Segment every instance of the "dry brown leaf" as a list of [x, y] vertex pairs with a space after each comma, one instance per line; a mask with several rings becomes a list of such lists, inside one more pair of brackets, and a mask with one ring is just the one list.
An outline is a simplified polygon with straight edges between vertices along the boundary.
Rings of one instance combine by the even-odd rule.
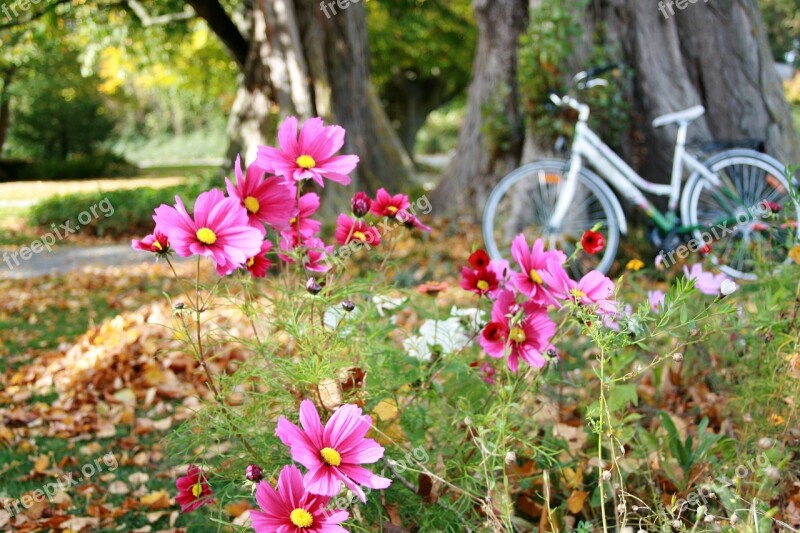
[[164, 509], [170, 507], [170, 498], [168, 493], [164, 490], [160, 490], [142, 496], [139, 501], [142, 505], [152, 509]]
[[567, 501], [567, 507], [570, 513], [576, 514], [580, 512], [583, 508], [585, 502], [589, 495], [589, 493], [575, 490], [573, 490], [570, 496]]

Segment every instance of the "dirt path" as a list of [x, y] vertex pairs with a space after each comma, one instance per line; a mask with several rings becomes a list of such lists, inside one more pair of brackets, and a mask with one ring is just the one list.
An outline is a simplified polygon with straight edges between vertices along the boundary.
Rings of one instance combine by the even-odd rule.
[[0, 252], [0, 279], [5, 278], [18, 279], [38, 277], [54, 273], [65, 273], [81, 269], [90, 266], [119, 266], [145, 263], [155, 261], [152, 255], [131, 249], [130, 245], [120, 244], [116, 245], [101, 245], [88, 247], [80, 246], [65, 246], [55, 249], [51, 252], [43, 251], [38, 254], [34, 254], [25, 262], [19, 257], [12, 256], [13, 252]]

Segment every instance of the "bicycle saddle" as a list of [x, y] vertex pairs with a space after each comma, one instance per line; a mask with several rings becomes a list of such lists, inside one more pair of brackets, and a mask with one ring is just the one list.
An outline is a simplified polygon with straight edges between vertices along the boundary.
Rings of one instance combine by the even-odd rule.
[[658, 117], [653, 120], [652, 125], [656, 128], [676, 123], [688, 123], [700, 117], [705, 113], [705, 109], [702, 105], [698, 105], [685, 110], [667, 114]]

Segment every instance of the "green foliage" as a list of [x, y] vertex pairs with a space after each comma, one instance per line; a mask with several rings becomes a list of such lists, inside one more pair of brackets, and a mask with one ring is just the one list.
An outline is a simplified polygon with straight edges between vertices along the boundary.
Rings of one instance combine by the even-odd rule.
[[31, 180], [67, 180], [106, 177], [128, 177], [135, 176], [139, 169], [120, 156], [109, 152], [103, 152], [92, 155], [81, 155], [70, 157], [65, 160], [51, 159], [37, 160], [32, 163], [16, 177], [16, 180], [26, 181]]
[[432, 79], [440, 80], [446, 87], [445, 93], [454, 95], [463, 90], [469, 82], [474, 51], [477, 40], [477, 30], [473, 21], [470, 0], [390, 0], [365, 3], [368, 10], [368, 26], [372, 77], [379, 88], [388, 85], [396, 76], [419, 80]]
[[[611, 63], [614, 52], [601, 44], [595, 44], [590, 50], [587, 58], [579, 63], [574, 58], [584, 36], [584, 30], [580, 21], [580, 14], [587, 4], [587, 0], [582, 0], [575, 4], [552, 2], [542, 2], [540, 6], [531, 10], [528, 31], [520, 38], [519, 59], [519, 79], [523, 110], [528, 118], [530, 130], [538, 139], [546, 144], [561, 136], [572, 137], [576, 117], [573, 111], [564, 109], [555, 114], [548, 103], [550, 93], [566, 94], [572, 90], [570, 83], [573, 75], [581, 70]], [[606, 75], [612, 81], [608, 87], [597, 87], [574, 95], [593, 109], [589, 124], [616, 150], [627, 142], [624, 135], [629, 129], [628, 106], [622, 89], [623, 79]], [[601, 43], [602, 30], [601, 26], [592, 37], [594, 43]]]
[[797, 37], [800, 33], [800, 11], [796, 0], [758, 0], [773, 55], [776, 61], [783, 62], [787, 60], [786, 54], [795, 51], [794, 64], [800, 64], [800, 42]]

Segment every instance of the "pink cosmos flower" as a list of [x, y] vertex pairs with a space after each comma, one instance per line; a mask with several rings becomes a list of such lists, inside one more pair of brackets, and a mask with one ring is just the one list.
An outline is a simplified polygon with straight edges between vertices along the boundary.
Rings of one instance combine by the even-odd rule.
[[303, 480], [308, 492], [324, 496], [334, 496], [340, 491], [342, 483], [364, 502], [366, 498], [359, 485], [375, 489], [385, 489], [391, 484], [391, 480], [376, 475], [359, 465], [374, 463], [383, 457], [384, 450], [375, 440], [364, 438], [372, 425], [372, 418], [362, 414], [362, 410], [354, 404], [347, 404], [340, 407], [323, 427], [314, 402], [305, 399], [301, 404], [299, 417], [302, 430], [282, 416], [278, 422], [276, 434], [286, 446], [290, 446], [292, 459], [309, 469]]
[[255, 256], [261, 249], [263, 237], [259, 230], [250, 226], [246, 210], [240, 204], [238, 199], [224, 197], [223, 193], [216, 188], [199, 195], [194, 206], [194, 219], [189, 215], [180, 197], [176, 196], [176, 203], [174, 207], [163, 204], [155, 209], [154, 222], [166, 234], [170, 244], [180, 256], [187, 257], [193, 254], [210, 257], [216, 265], [217, 271], [220, 275], [227, 275], [244, 264], [248, 258]]
[[432, 232], [432, 228], [422, 223], [418, 218], [407, 211], [403, 210], [397, 212], [396, 217], [399, 220], [409, 229], [418, 229], [425, 232], [430, 233]]
[[246, 177], [243, 177], [240, 165], [240, 157], [237, 156], [235, 164], [236, 186], [227, 178], [225, 179], [228, 195], [232, 198], [237, 198], [246, 210], [248, 217], [249, 225], [261, 231], [262, 235], [266, 234], [264, 223], [278, 231], [289, 228], [289, 221], [293, 214], [296, 194], [296, 187], [292, 184], [286, 184], [274, 177], [264, 178], [264, 169], [253, 163], [247, 168]]
[[186, 513], [190, 512], [202, 506], [209, 505], [213, 502], [213, 493], [201, 469], [195, 465], [190, 465], [185, 476], [181, 477], [176, 480], [176, 487], [178, 490], [178, 494], [175, 498], [176, 502], [181, 506], [181, 512]]
[[279, 149], [267, 146], [259, 146], [257, 164], [267, 171], [282, 176], [289, 182], [312, 179], [324, 188], [324, 178], [347, 186], [351, 181], [348, 175], [358, 164], [359, 158], [354, 155], [333, 156], [344, 144], [345, 130], [339, 126], [325, 126], [321, 118], [311, 118], [304, 123], [298, 137], [298, 121], [296, 117], [289, 117], [281, 125], [278, 132]]
[[258, 254], [248, 259], [245, 266], [252, 276], [258, 278], [262, 278], [266, 276], [266, 273], [272, 263], [265, 255], [272, 249], [272, 243], [269, 241], [264, 241]]
[[494, 367], [487, 362], [484, 361], [482, 362], [475, 361], [468, 366], [478, 369], [478, 373], [482, 380], [489, 385], [493, 385], [495, 381], [494, 377], [496, 373]]
[[517, 372], [519, 358], [534, 367], [541, 368], [547, 364], [545, 352], [555, 349], [550, 341], [556, 332], [557, 326], [549, 317], [545, 307], [529, 301], [521, 305], [517, 304], [514, 293], [508, 289], [499, 292], [492, 309], [491, 322], [485, 326], [478, 341], [490, 357], [501, 358], [507, 355], [509, 369], [513, 372]]
[[169, 243], [166, 235], [156, 228], [152, 234], [148, 235], [140, 240], [133, 239], [131, 244], [133, 249], [137, 250], [150, 252], [158, 254], [166, 254], [169, 250]]
[[656, 290], [647, 292], [648, 298], [648, 302], [652, 310], [658, 312], [660, 306], [664, 304], [666, 294], [660, 290]]
[[557, 250], [545, 251], [542, 239], [536, 239], [529, 250], [524, 234], [518, 234], [512, 242], [512, 256], [522, 271], [512, 276], [512, 282], [518, 291], [524, 295], [529, 297], [534, 301], [543, 305], [555, 304], [555, 300], [547, 290], [546, 280], [552, 278], [559, 270], [563, 271], [562, 265], [566, 262], [567, 258], [563, 252]]
[[692, 265], [691, 270], [684, 265], [684, 273], [687, 279], [691, 280], [695, 280], [695, 287], [702, 293], [708, 295], [716, 296], [720, 294], [720, 288], [723, 282], [730, 279], [723, 273], [714, 275], [710, 272], [704, 272], [701, 264]]
[[338, 525], [350, 516], [346, 510], [326, 510], [331, 498], [312, 494], [306, 490], [300, 470], [295, 465], [286, 465], [280, 472], [276, 490], [266, 481], [261, 481], [256, 488], [256, 500], [261, 510], [250, 511], [252, 526], [257, 533], [347, 533], [347, 530]]
[[378, 246], [381, 241], [380, 233], [377, 228], [367, 225], [362, 219], [354, 220], [344, 214], [340, 214], [337, 219], [337, 227], [335, 233], [337, 241], [340, 245], [348, 244], [353, 241], [359, 241], [368, 246]]
[[610, 299], [614, 292], [615, 288], [614, 282], [600, 272], [595, 270], [589, 272], [577, 282], [569, 278], [564, 270], [557, 271], [555, 276], [547, 276], [548, 286], [552, 295], [561, 300], [570, 300], [584, 306], [596, 306], [598, 313], [616, 315], [618, 306], [617, 302]]
[[370, 197], [364, 192], [359, 191], [355, 193], [351, 201], [351, 208], [354, 215], [358, 218], [362, 218], [370, 212], [372, 201]]
[[395, 218], [400, 211], [406, 211], [410, 206], [409, 197], [403, 194], [390, 195], [384, 188], [380, 188], [376, 194], [375, 200], [372, 201], [370, 211], [377, 216]]
[[328, 271], [331, 267], [325, 261], [326, 257], [333, 252], [333, 246], [326, 246], [322, 240], [315, 237], [313, 237], [306, 240], [303, 244], [307, 251], [304, 260], [304, 265], [305, 269], [311, 272], [323, 273]]
[[309, 218], [320, 208], [320, 197], [315, 193], [305, 193], [299, 199], [297, 209], [294, 211], [293, 216], [289, 222], [290, 229], [281, 233], [295, 232], [299, 234], [301, 240], [314, 236], [320, 230], [321, 224], [319, 221]]

